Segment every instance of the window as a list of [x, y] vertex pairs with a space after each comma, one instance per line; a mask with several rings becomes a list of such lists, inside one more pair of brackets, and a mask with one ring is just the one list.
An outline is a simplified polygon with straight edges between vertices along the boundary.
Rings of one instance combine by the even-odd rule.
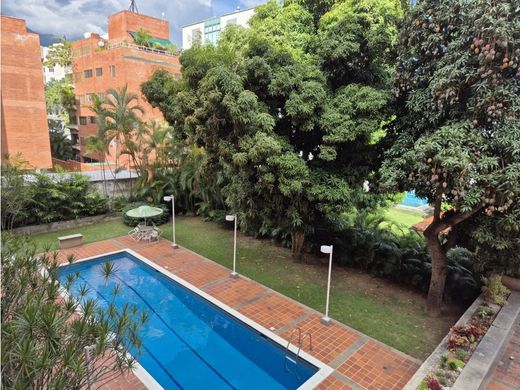
[[54, 67], [48, 67], [48, 72], [53, 73], [54, 73]]
[[113, 77], [114, 77], [116, 76], [116, 72], [115, 65], [110, 65], [109, 68], [109, 72], [112, 76]]
[[99, 77], [103, 75], [103, 70], [100, 66], [100, 68], [96, 68], [96, 77]]
[[85, 105], [86, 103], [86, 96], [84, 95], [80, 95], [78, 96], [80, 105]]
[[205, 44], [209, 42], [209, 43], [216, 44], [219, 38], [221, 29], [220, 26], [220, 20], [221, 19], [217, 18], [206, 22], [204, 28], [204, 42]]
[[87, 123], [87, 117], [83, 116], [80, 116], [80, 125], [86, 125]]
[[84, 70], [84, 76], [85, 78], [89, 78], [93, 77], [93, 73], [92, 69], [86, 69], [88, 70]]
[[105, 94], [102, 92], [100, 92], [97, 94], [100, 99], [104, 99], [105, 98]]
[[90, 121], [91, 124], [95, 124], [96, 122], [96, 116], [91, 116], [89, 117]]

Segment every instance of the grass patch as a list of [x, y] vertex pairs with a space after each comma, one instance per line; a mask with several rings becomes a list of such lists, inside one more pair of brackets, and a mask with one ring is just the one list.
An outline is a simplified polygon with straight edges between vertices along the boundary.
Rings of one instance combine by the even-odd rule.
[[[427, 317], [423, 310], [424, 300], [419, 295], [386, 282], [363, 274], [357, 271], [336, 267], [333, 273], [330, 313], [331, 317], [404, 352], [419, 358], [425, 358], [435, 347], [449, 328], [453, 319], [432, 319]], [[242, 274], [279, 292], [319, 311], [324, 312], [327, 268], [324, 264], [309, 264], [295, 263], [291, 257], [290, 250], [272, 244], [267, 241], [240, 236], [237, 252], [237, 271]], [[227, 267], [232, 267], [232, 231], [214, 223], [203, 222], [198, 218], [182, 217], [177, 219], [177, 240], [179, 244]], [[58, 236], [81, 232], [86, 243], [125, 235], [130, 229], [119, 221], [111, 221], [85, 227], [31, 236], [40, 249], [49, 244], [56, 248]], [[160, 226], [166, 239], [171, 239], [171, 223]]]
[[409, 227], [415, 224], [424, 220], [423, 213], [421, 212], [396, 208], [389, 208], [385, 213], [385, 218], [389, 221], [402, 226]]

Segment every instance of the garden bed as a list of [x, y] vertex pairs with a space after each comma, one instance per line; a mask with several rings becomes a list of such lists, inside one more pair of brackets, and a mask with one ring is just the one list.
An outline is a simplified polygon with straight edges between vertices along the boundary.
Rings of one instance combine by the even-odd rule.
[[[483, 294], [477, 298], [420, 368], [404, 388], [406, 390], [430, 390], [478, 388], [494, 360], [494, 355], [498, 351], [500, 344], [496, 344], [497, 340], [505, 337], [517, 316], [507, 312], [512, 311], [517, 314], [519, 304], [515, 301], [511, 307], [502, 308], [510, 292], [500, 283], [500, 277], [490, 278], [488, 285], [483, 288]], [[492, 353], [488, 353], [490, 337], [494, 340], [491, 349]], [[498, 322], [499, 333], [504, 335], [496, 336]], [[511, 317], [514, 321], [508, 321]]]

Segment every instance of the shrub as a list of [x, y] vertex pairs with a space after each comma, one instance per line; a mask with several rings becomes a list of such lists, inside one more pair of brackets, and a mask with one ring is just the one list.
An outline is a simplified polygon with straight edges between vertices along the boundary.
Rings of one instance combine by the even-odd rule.
[[[118, 311], [111, 303], [104, 309], [94, 300], [84, 299], [80, 302], [69, 298], [60, 298], [60, 286], [57, 274], [58, 265], [57, 253], [36, 256], [34, 247], [21, 237], [3, 233], [1, 239], [2, 244], [1, 309], [2, 340], [1, 349], [2, 375], [1, 379], [2, 387], [8, 389], [76, 389], [87, 388], [88, 381], [100, 383], [132, 369], [135, 361], [126, 353], [130, 350], [139, 351], [141, 345], [135, 331], [146, 322], [146, 314], [132, 315], [128, 312]], [[90, 360], [86, 362], [85, 347], [90, 347]], [[41, 273], [42, 268], [47, 270], [46, 274]]]
[[442, 390], [442, 387], [437, 379], [433, 377], [426, 378], [425, 389], [430, 390]]
[[502, 284], [500, 275], [493, 275], [487, 278], [483, 277], [482, 278], [483, 285], [482, 290], [484, 297], [484, 299], [488, 302], [494, 303], [503, 306], [507, 302], [506, 299], [510, 292], [506, 287]]
[[2, 229], [8, 229], [19, 226], [48, 223], [95, 215], [103, 214], [108, 211], [108, 200], [98, 193], [90, 183], [88, 178], [78, 173], [58, 173], [51, 176], [44, 173], [35, 173], [28, 175], [21, 167], [14, 164], [2, 164]]
[[477, 341], [484, 335], [485, 331], [484, 329], [478, 326], [471, 324], [467, 325], [459, 326], [452, 327], [450, 334], [448, 342], [448, 349], [453, 350], [459, 348], [464, 348]]
[[[431, 274], [431, 258], [422, 235], [414, 231], [404, 232], [397, 236], [393, 230], [381, 223], [386, 220], [381, 215], [375, 214], [367, 215], [360, 213], [353, 217], [349, 215], [345, 227], [339, 231], [330, 233], [330, 227], [325, 226], [317, 228], [314, 235], [309, 240], [317, 243], [331, 240], [335, 246], [335, 253], [340, 264], [361, 268], [381, 277], [403, 284], [411, 285], [423, 292], [428, 290]], [[448, 252], [448, 265], [445, 292], [446, 299], [456, 302], [465, 302], [472, 301], [479, 294], [479, 285], [472, 267], [474, 260], [473, 254], [464, 248], [454, 248]], [[320, 249], [316, 244], [315, 251]]]
[[464, 362], [458, 359], [448, 359], [448, 360], [446, 363], [447, 367], [452, 370], [460, 370], [464, 368], [465, 364]]
[[[129, 226], [136, 226], [139, 222], [144, 222], [143, 219], [137, 218], [133, 218], [126, 215], [126, 212], [130, 210], [138, 207], [144, 205], [148, 205], [144, 202], [133, 202], [135, 203], [130, 203], [125, 206], [122, 211], [122, 215], [123, 223]], [[170, 216], [170, 212], [167, 206], [163, 204], [157, 205], [151, 205], [151, 206], [159, 208], [163, 210], [163, 213], [157, 216], [151, 217], [146, 220], [147, 224], [161, 225], [165, 223], [169, 220]]]

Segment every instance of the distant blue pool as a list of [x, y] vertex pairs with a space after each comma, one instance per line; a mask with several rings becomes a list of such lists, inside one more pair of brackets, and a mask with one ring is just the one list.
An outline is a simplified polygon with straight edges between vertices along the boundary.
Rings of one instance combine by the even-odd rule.
[[412, 207], [418, 207], [428, 205], [428, 200], [424, 198], [421, 198], [417, 196], [412, 192], [406, 192], [406, 195], [404, 199], [400, 204], [405, 206]]
[[[112, 300], [115, 285], [119, 285], [120, 290], [115, 299], [116, 306], [121, 307], [126, 304], [135, 305], [140, 310], [148, 310], [149, 320], [139, 333], [143, 345], [140, 356], [132, 352], [140, 364], [164, 389], [296, 389], [316, 373], [318, 368], [291, 353], [286, 367], [286, 349], [275, 342], [179, 283], [164, 275], [128, 252], [121, 252], [61, 267], [59, 271], [60, 282], [65, 283], [67, 275], [79, 272], [80, 277], [73, 283], [70, 293], [77, 298], [81, 296], [78, 292], [82, 285], [88, 285], [90, 292], [82, 299], [95, 298], [102, 305], [107, 306], [107, 300]], [[105, 262], [115, 263], [116, 272], [106, 281], [101, 268]]]

